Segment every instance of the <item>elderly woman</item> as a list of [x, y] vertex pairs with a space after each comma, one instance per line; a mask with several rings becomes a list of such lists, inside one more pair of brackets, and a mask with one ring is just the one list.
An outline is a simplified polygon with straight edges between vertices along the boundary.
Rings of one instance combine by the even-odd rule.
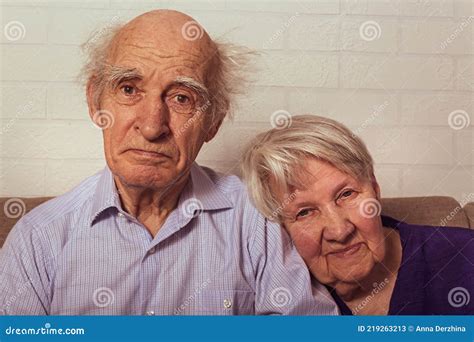
[[326, 118], [311, 115], [293, 116], [291, 126], [282, 129], [276, 128], [257, 136], [250, 144], [244, 154], [242, 163], [243, 175], [255, 204], [261, 212], [270, 219], [278, 222], [286, 229], [313, 276], [328, 287], [343, 315], [453, 314], [474, 314], [474, 300], [469, 299], [474, 293], [474, 231], [468, 229], [422, 226], [415, 226], [380, 215], [380, 189], [374, 174], [373, 161], [364, 143], [342, 124]]

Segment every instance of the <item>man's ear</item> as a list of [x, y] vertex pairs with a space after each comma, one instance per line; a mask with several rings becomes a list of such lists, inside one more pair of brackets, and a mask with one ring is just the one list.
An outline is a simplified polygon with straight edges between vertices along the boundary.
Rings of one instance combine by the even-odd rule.
[[96, 86], [95, 85], [94, 78], [90, 78], [87, 83], [86, 88], [86, 95], [89, 113], [90, 118], [94, 121], [94, 116], [98, 109], [97, 106], [95, 99]]
[[213, 123], [209, 130], [205, 139], [205, 141], [206, 143], [210, 141], [214, 138], [218, 131], [223, 121], [223, 119], [221, 119], [214, 123]]

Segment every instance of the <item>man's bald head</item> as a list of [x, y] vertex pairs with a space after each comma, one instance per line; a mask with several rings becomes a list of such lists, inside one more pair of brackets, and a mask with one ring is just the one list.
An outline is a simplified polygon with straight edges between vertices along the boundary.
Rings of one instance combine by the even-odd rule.
[[245, 48], [226, 43], [221, 43], [213, 41], [201, 26], [191, 17], [181, 12], [170, 10], [154, 10], [143, 14], [133, 19], [124, 25], [109, 25], [95, 34], [82, 46], [89, 57], [82, 70], [81, 77], [87, 85], [94, 85], [94, 103], [99, 107], [100, 97], [110, 81], [108, 77], [111, 69], [117, 62], [119, 58], [126, 57], [129, 53], [124, 53], [125, 48], [133, 46], [137, 47], [136, 52], [153, 47], [155, 55], [164, 57], [178, 55], [182, 52], [196, 56], [202, 64], [206, 66], [208, 71], [205, 80], [211, 100], [208, 110], [213, 117], [213, 121], [220, 122], [228, 115], [231, 104], [231, 98], [242, 90], [245, 82], [244, 76], [252, 52]]
[[217, 50], [216, 44], [212, 40], [202, 26], [191, 17], [183, 13], [172, 10], [154, 10], [143, 14], [133, 19], [121, 28], [117, 33], [112, 42], [108, 56], [111, 60], [124, 49], [131, 46], [135, 46], [143, 48], [153, 48], [157, 54], [165, 57], [176, 54], [183, 53], [188, 53], [199, 55], [203, 63], [214, 63]]

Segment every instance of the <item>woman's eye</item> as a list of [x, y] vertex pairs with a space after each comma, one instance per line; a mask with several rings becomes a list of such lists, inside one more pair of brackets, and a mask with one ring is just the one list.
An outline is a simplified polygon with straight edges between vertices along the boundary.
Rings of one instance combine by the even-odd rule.
[[304, 209], [300, 211], [299, 211], [296, 216], [296, 218], [305, 217], [309, 215], [311, 210], [309, 209]]
[[346, 198], [351, 196], [354, 192], [353, 190], [348, 190], [344, 191], [341, 195], [342, 198]]

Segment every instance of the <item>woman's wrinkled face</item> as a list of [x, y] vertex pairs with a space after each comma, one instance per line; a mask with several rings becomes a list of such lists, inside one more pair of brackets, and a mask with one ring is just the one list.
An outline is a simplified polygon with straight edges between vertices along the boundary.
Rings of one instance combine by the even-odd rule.
[[339, 170], [327, 162], [314, 159], [308, 159], [305, 164], [305, 180], [300, 188], [296, 189], [291, 193], [275, 192], [282, 203], [289, 203], [283, 206], [283, 214], [282, 223], [289, 233], [297, 249], [312, 273], [320, 282], [333, 286], [340, 282], [349, 283], [356, 283], [368, 275], [376, 264], [382, 261], [385, 255], [385, 245], [383, 231], [380, 216], [380, 204], [377, 199], [379, 191], [376, 181], [361, 181]]

